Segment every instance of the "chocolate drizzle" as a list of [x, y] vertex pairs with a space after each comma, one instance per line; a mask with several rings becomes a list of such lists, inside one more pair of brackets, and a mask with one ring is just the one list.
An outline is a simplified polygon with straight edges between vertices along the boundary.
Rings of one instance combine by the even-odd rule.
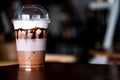
[[26, 29], [18, 28], [20, 29], [15, 29], [16, 37], [18, 39], [37, 39], [46, 38], [47, 33], [46, 35], [47, 31], [47, 29], [43, 28], [36, 27], [31, 29]]

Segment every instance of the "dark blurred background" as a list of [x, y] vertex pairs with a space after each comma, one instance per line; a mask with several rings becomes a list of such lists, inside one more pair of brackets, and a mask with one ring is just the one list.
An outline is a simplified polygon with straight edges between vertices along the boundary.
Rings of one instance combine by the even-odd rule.
[[[61, 54], [72, 55], [76, 56], [77, 60], [76, 63], [89, 63], [89, 60], [93, 58], [94, 58], [95, 55], [90, 54], [89, 50], [94, 50], [110, 52], [110, 51], [119, 53], [120, 51], [120, 27], [119, 14], [116, 19], [116, 24], [113, 26], [115, 27], [113, 36], [112, 41], [112, 48], [110, 45], [110, 49], [108, 46], [109, 49], [107, 49], [103, 47], [105, 38], [105, 35], [108, 28], [107, 29], [109, 19], [110, 11], [108, 8], [94, 9], [90, 8], [90, 6], [91, 2], [102, 3], [106, 2], [112, 4], [114, 4], [116, 0], [10, 0], [5, 3], [7, 4], [3, 6], [5, 7], [0, 11], [6, 14], [10, 22], [10, 24], [13, 17], [14, 12], [21, 6], [27, 4], [38, 4], [42, 6], [48, 11], [51, 22], [49, 25], [48, 32], [46, 49], [46, 53], [49, 54]], [[8, 58], [7, 56], [13, 55], [10, 59], [16, 60], [15, 41], [14, 37], [14, 33], [12, 24], [11, 23], [11, 27], [0, 27], [0, 38], [1, 44], [3, 43], [6, 43], [2, 45], [1, 46], [0, 53], [1, 60], [8, 60]], [[10, 44], [11, 47], [7, 48], [2, 46], [5, 45]], [[12, 46], [10, 42], [15, 43]], [[8, 50], [6, 49], [10, 49], [10, 51]]]

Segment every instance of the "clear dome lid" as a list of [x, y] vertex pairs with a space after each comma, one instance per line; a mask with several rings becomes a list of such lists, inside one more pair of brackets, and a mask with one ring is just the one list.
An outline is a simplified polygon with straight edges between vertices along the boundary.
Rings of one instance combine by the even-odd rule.
[[50, 22], [48, 13], [47, 13], [46, 9], [39, 5], [25, 5], [21, 7], [15, 12], [15, 13], [13, 17], [13, 20], [44, 20], [48, 21], [48, 24]]

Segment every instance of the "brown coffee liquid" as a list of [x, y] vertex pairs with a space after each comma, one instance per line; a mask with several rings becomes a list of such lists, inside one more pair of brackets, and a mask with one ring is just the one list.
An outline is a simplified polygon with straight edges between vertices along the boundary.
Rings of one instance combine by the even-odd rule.
[[44, 64], [45, 52], [46, 51], [17, 51], [18, 57], [18, 62], [20, 65], [20, 67], [27, 67], [25, 66], [29, 67], [32, 66], [33, 67], [37, 67], [41, 66], [41, 68]]

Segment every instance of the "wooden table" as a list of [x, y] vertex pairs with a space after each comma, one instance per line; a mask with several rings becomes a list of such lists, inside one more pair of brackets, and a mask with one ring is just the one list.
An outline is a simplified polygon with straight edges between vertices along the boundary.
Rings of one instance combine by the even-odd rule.
[[18, 64], [16, 64], [5, 66], [1, 66], [0, 69], [0, 80], [120, 80], [120, 76], [119, 71], [120, 73], [119, 66], [111, 65], [99, 65], [87, 64], [83, 64], [67, 63], [59, 63], [51, 62], [53, 63], [47, 62], [44, 67], [40, 68], [39, 69], [39, 70], [26, 71], [22, 69], [19, 68]]

